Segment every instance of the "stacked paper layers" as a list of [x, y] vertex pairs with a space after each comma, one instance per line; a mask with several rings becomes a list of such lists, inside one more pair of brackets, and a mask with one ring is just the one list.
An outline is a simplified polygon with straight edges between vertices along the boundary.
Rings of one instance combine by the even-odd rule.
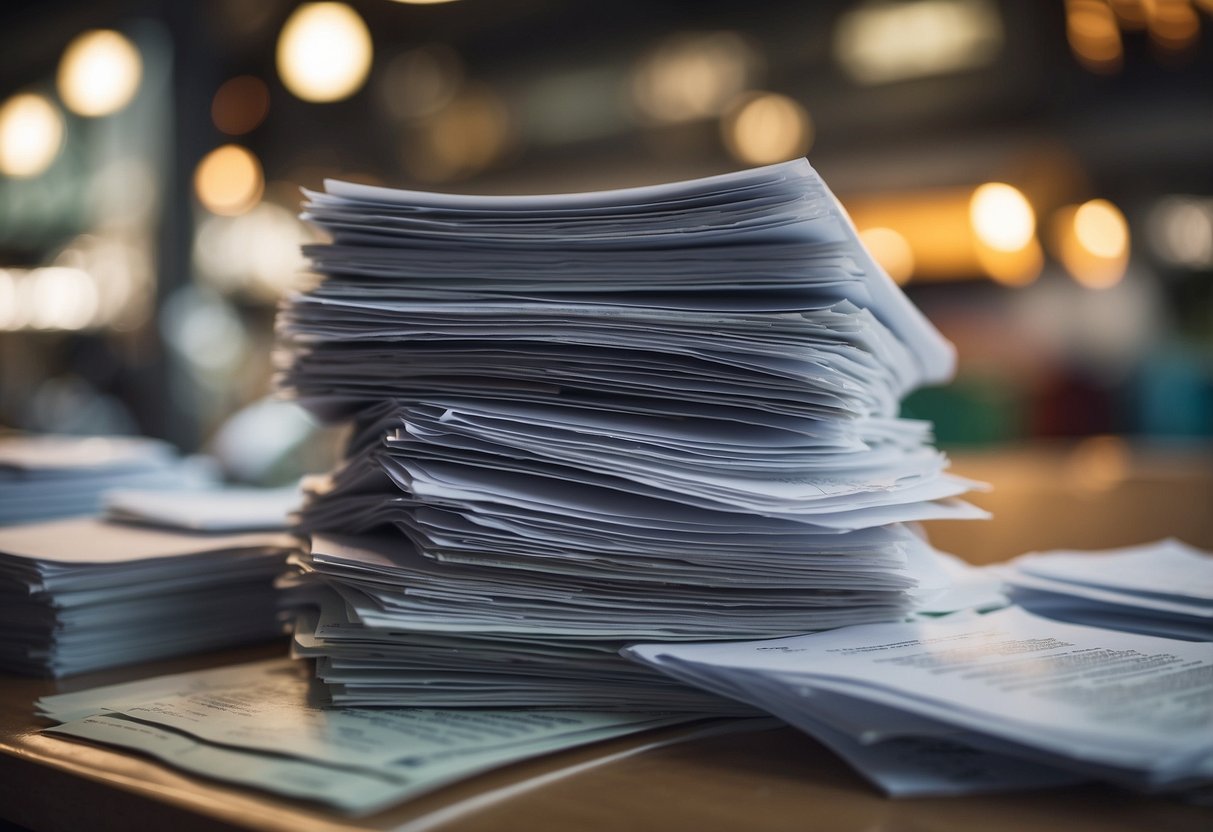
[[817, 737], [891, 795], [918, 796], [1029, 788], [1098, 779], [1145, 791], [1172, 791], [1213, 785], [1213, 649], [1209, 645], [1050, 621], [1013, 607], [983, 616], [959, 615], [940, 620], [862, 626], [833, 632], [760, 642], [638, 645], [627, 651], [630, 656], [686, 682], [759, 707]]
[[7, 636], [0, 647], [0, 667], [16, 672], [61, 677], [92, 670], [270, 638], [282, 632], [273, 582], [297, 541], [286, 535], [201, 535], [113, 524], [91, 519], [75, 519], [0, 528], [0, 624]]
[[[695, 715], [585, 711], [503, 710], [454, 711], [413, 708], [390, 710], [322, 709], [314, 705], [298, 664], [285, 659], [188, 673], [46, 697], [38, 701], [39, 714], [61, 724], [47, 732], [138, 751], [197, 774], [289, 796], [325, 803], [349, 814], [364, 815], [489, 769], [569, 748], [698, 719]], [[739, 730], [757, 730], [774, 720], [711, 720], [658, 738], [618, 754], [701, 736]]]
[[0, 526], [96, 513], [101, 509], [103, 492], [117, 488], [144, 488], [158, 490], [203, 486], [213, 478], [211, 472], [193, 460], [181, 460], [170, 445], [153, 439], [128, 437], [20, 436], [0, 440]]
[[1028, 554], [993, 570], [1009, 584], [1011, 598], [1027, 609], [1050, 618], [1153, 635], [1196, 641], [1213, 641], [1213, 555], [1172, 539], [1144, 545], [1104, 551], [1061, 551]]
[[336, 702], [346, 704], [485, 705], [704, 709], [714, 701], [623, 662], [614, 652], [629, 640], [753, 638], [895, 619], [912, 610], [917, 593], [939, 581], [932, 552], [907, 524], [920, 519], [980, 516], [957, 497], [974, 484], [945, 473], [946, 459], [929, 445], [929, 424], [896, 418], [899, 400], [910, 388], [951, 374], [951, 349], [871, 261], [838, 203], [804, 160], [731, 175], [646, 189], [538, 197], [455, 197], [328, 182], [325, 194], [310, 194], [305, 214], [334, 238], [308, 251], [324, 281], [286, 302], [279, 319], [281, 387], [323, 417], [351, 419], [355, 428], [343, 465], [312, 487], [301, 521], [313, 537], [311, 553], [298, 559], [304, 590], [321, 611], [300, 617], [298, 652], [313, 657]]
[[231, 487], [162, 492], [142, 490], [119, 490], [107, 492], [104, 497], [105, 517], [110, 520], [171, 528], [188, 531], [207, 532], [284, 531], [291, 527], [291, 517], [299, 508], [301, 497], [297, 485], [272, 489]]

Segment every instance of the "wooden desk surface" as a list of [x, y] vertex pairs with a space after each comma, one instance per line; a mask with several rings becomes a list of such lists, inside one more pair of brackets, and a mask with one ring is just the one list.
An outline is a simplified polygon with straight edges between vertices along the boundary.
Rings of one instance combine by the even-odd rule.
[[[414, 822], [418, 829], [452, 832], [645, 830], [829, 830], [863, 832], [1008, 830], [1034, 827], [1082, 832], [1086, 830], [1209, 830], [1213, 811], [1162, 799], [1141, 797], [1099, 786], [985, 797], [893, 801], [882, 797], [825, 748], [792, 729], [776, 729], [693, 740], [627, 756], [620, 753], [672, 731], [612, 741], [523, 763], [465, 781], [378, 815], [355, 821], [306, 803], [282, 799], [184, 774], [149, 759], [38, 734], [41, 723], [32, 715], [34, 699], [47, 693], [277, 655], [286, 649], [280, 643], [78, 677], [62, 683], [0, 676], [0, 817], [36, 830], [202, 830], [225, 829], [288, 830], [388, 830]], [[495, 799], [494, 792], [582, 763], [580, 771]]]
[[[92, 674], [58, 683], [0, 676], [0, 818], [37, 830], [194, 830], [231, 829], [336, 831], [360, 829], [452, 832], [645, 830], [836, 830], [840, 832], [998, 832], [1002, 830], [1208, 830], [1213, 827], [1213, 811], [1163, 799], [1142, 797], [1099, 786], [982, 797], [893, 801], [882, 797], [827, 750], [799, 732], [781, 729], [701, 739], [625, 755], [661, 733], [610, 741], [484, 774], [366, 819], [352, 821], [317, 807], [193, 777], [147, 759], [39, 734], [32, 704], [40, 695], [282, 654], [286, 646], [275, 644]], [[1178, 522], [1191, 543], [1213, 548], [1210, 456], [1184, 457], [1178, 468], [1156, 479], [1128, 476], [1105, 487], [1097, 480], [1066, 480], [1056, 454], [1035, 461], [1029, 456], [959, 458], [957, 469], [1005, 485], [998, 524], [1014, 542], [988, 536], [991, 526], [971, 525], [972, 536], [949, 530], [947, 548], [980, 563], [1036, 546], [1073, 545], [1073, 535], [1096, 546], [1135, 542], [1169, 532]], [[552, 773], [579, 765], [578, 770], [560, 778]], [[522, 785], [546, 774], [553, 776], [529, 787]]]

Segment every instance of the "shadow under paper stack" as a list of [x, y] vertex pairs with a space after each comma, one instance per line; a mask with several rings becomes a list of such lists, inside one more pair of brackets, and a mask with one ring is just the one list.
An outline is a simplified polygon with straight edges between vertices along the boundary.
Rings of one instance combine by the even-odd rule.
[[839, 204], [807, 162], [801, 160], [729, 175], [651, 188], [558, 196], [476, 197], [417, 193], [333, 182], [309, 198], [305, 215], [333, 238], [306, 251], [323, 281], [287, 302], [279, 317], [279, 387], [326, 420], [352, 422], [353, 434], [341, 467], [311, 484], [301, 526], [312, 535], [311, 553], [298, 558], [296, 654], [313, 658], [334, 702], [342, 705], [507, 706], [732, 711], [739, 705], [680, 685], [617, 655], [628, 642], [763, 638], [903, 618], [923, 592], [945, 582], [930, 547], [911, 524], [919, 520], [983, 516], [958, 498], [974, 484], [945, 473], [946, 458], [930, 445], [930, 424], [897, 418], [900, 399], [919, 384], [943, 381], [952, 373], [952, 350], [864, 251]]

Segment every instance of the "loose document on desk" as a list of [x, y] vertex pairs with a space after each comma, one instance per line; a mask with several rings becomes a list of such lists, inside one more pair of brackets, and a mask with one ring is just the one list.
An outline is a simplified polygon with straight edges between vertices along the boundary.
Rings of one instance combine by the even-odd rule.
[[[39, 703], [40, 714], [63, 724], [46, 730], [50, 733], [143, 752], [187, 771], [292, 797], [315, 800], [355, 815], [367, 814], [485, 770], [548, 753], [645, 730], [693, 721], [694, 717], [646, 713], [609, 713], [589, 711], [388, 709], [323, 710], [308, 703], [309, 684], [298, 663], [283, 659], [166, 677], [43, 698]], [[765, 727], [769, 720], [718, 720], [720, 730]]]
[[1006, 564], [989, 568], [988, 572], [1005, 580], [1016, 603], [1030, 611], [1046, 617], [1081, 624], [1194, 641], [1213, 641], [1213, 553], [1204, 552], [1173, 539], [1105, 551], [1057, 551], [1024, 555]]
[[[995, 613], [907, 623], [866, 625], [806, 636], [752, 642], [637, 645], [625, 653], [687, 682], [748, 702], [790, 722], [830, 746], [892, 795], [952, 794], [1068, 782], [1076, 778], [1101, 779], [1146, 791], [1176, 790], [1213, 783], [1213, 646], [1050, 621], [1013, 607]], [[967, 761], [985, 773], [966, 774], [963, 749], [969, 749]]]

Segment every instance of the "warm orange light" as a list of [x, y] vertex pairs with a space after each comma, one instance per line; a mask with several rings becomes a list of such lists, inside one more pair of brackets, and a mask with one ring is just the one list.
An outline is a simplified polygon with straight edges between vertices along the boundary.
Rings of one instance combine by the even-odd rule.
[[1108, 4], [1114, 12], [1122, 28], [1128, 30], [1140, 30], [1146, 27], [1148, 18], [1147, 7], [1154, 0], [1107, 0]]
[[250, 132], [262, 123], [268, 113], [269, 105], [269, 92], [265, 82], [256, 77], [247, 75], [231, 78], [219, 87], [212, 101], [212, 118], [216, 126], [220, 131], [229, 135], [240, 135]]
[[723, 138], [726, 145], [735, 158], [749, 164], [769, 164], [804, 155], [811, 145], [814, 135], [813, 123], [806, 108], [786, 95], [764, 92], [745, 95], [730, 107], [722, 121]]
[[905, 236], [893, 229], [886, 227], [873, 227], [859, 231], [861, 241], [873, 257], [897, 284], [902, 285], [908, 282], [914, 272], [914, 253]]
[[53, 103], [43, 95], [31, 93], [21, 93], [11, 97], [0, 106], [0, 174], [13, 177], [26, 178], [37, 176], [47, 169], [59, 154], [64, 141], [65, 128], [63, 116]]
[[1071, 488], [1078, 491], [1089, 492], [1106, 491], [1122, 483], [1127, 477], [1131, 469], [1131, 455], [1129, 446], [1121, 437], [1110, 435], [1098, 435], [1085, 438], [1075, 446], [1065, 462], [1065, 475]]
[[[886, 229], [892, 234], [877, 234], [878, 244], [869, 246], [878, 261], [879, 237], [891, 241], [899, 237], [908, 245], [913, 280], [928, 281], [970, 279], [984, 275], [1008, 285], [1025, 285], [1036, 279], [1043, 266], [1043, 252], [1034, 235], [1034, 212], [1018, 189], [998, 183], [994, 189], [948, 188], [845, 199], [846, 208], [858, 228], [866, 229], [864, 236], [877, 229]], [[973, 199], [978, 192], [984, 195], [980, 200]], [[1004, 248], [995, 248], [990, 242], [999, 243]], [[982, 240], [979, 227], [989, 240]]]
[[989, 248], [978, 243], [976, 250], [978, 260], [984, 272], [996, 282], [1013, 287], [1021, 287], [1033, 283], [1040, 275], [1044, 262], [1043, 251], [1038, 241], [1033, 238], [1019, 250], [1007, 251]]
[[974, 191], [970, 201], [970, 222], [979, 241], [986, 247], [1003, 252], [1016, 252], [1027, 246], [1035, 234], [1035, 214], [1030, 204], [1022, 192], [1008, 184], [995, 182], [983, 184]]
[[1095, 199], [1081, 205], [1077, 210], [1074, 217], [1075, 233], [1080, 244], [1094, 255], [1103, 258], [1117, 258], [1127, 254], [1129, 233], [1127, 222], [1117, 207], [1107, 200]]
[[1036, 223], [1034, 210], [1023, 193], [1011, 185], [995, 182], [984, 184], [974, 190], [969, 203], [969, 212], [978, 262], [989, 277], [1005, 285], [1018, 287], [1030, 284], [1038, 277], [1043, 267], [1043, 251], [1035, 236]]
[[310, 102], [330, 102], [344, 99], [358, 91], [364, 83], [371, 67], [373, 50], [370, 34], [363, 19], [348, 5], [338, 2], [315, 2], [299, 5], [287, 20], [279, 36], [276, 55], [277, 68], [284, 85], [297, 97]]
[[1123, 57], [1123, 49], [1120, 32], [1115, 15], [1110, 7], [1100, 0], [1067, 0], [1067, 39], [1076, 58], [1087, 68], [1097, 72], [1114, 72], [1120, 68]]
[[82, 34], [73, 39], [64, 52], [57, 72], [57, 85], [60, 96], [66, 106], [79, 115], [91, 117], [105, 116], [121, 110], [133, 99], [139, 88], [143, 68], [141, 55], [137, 47], [121, 33], [111, 30], [93, 30]]
[[1108, 288], [1120, 282], [1127, 268], [1129, 249], [1129, 231], [1127, 221], [1117, 207], [1106, 200], [1098, 199], [1083, 204], [1059, 209], [1052, 221], [1052, 230], [1058, 256], [1068, 273], [1081, 285], [1094, 289]]
[[864, 197], [848, 197], [843, 201], [857, 228], [889, 228], [907, 241], [913, 258], [915, 279], [939, 280], [972, 278], [980, 273], [980, 267], [976, 260], [968, 218], [969, 189], [960, 188], [882, 194]]
[[1151, 39], [1162, 48], [1169, 51], [1182, 51], [1196, 42], [1200, 31], [1199, 19], [1189, 0], [1153, 0], [1145, 6], [1147, 13], [1147, 23]]
[[262, 195], [264, 184], [261, 166], [256, 157], [247, 149], [237, 145], [229, 144], [213, 150], [202, 159], [195, 171], [194, 183], [196, 195], [203, 206], [213, 213], [230, 216], [242, 214], [254, 206]]

